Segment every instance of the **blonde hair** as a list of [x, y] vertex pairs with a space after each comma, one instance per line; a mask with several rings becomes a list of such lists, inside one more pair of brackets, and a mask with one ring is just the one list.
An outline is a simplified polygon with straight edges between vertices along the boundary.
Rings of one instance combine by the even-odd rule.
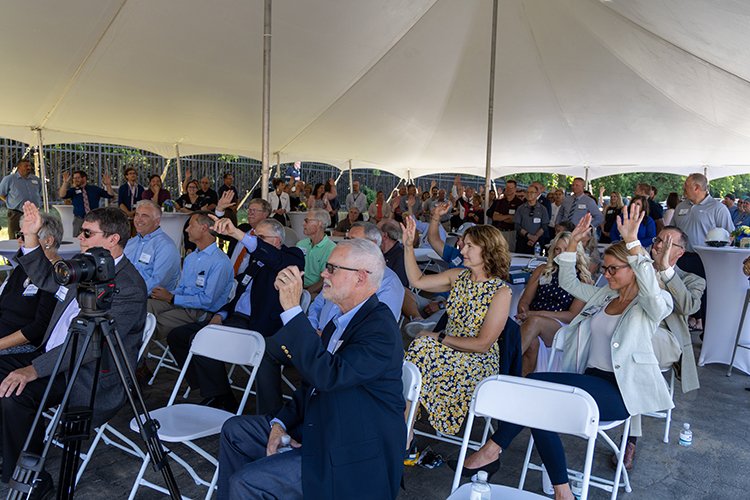
[[611, 245], [605, 249], [604, 254], [613, 257], [622, 262], [627, 263], [630, 255], [630, 251], [626, 248], [626, 244], [624, 240], [623, 240]]
[[[564, 231], [557, 234], [549, 246], [547, 263], [543, 272], [542, 276], [550, 277], [557, 272], [559, 267], [555, 261], [554, 250], [558, 242], [562, 240], [566, 246], [569, 242], [572, 235], [570, 232]], [[584, 250], [583, 245], [579, 242], [576, 247], [576, 270], [580, 281], [589, 284], [593, 284], [593, 280], [589, 268], [589, 259]]]
[[[622, 195], [618, 192], [613, 190], [610, 194], [610, 200], [609, 207], [612, 208], [618, 209], [622, 209], [624, 205]], [[618, 195], [617, 196], [618, 201], [617, 203], [613, 203], [614, 199], [613, 200], [612, 194]]]

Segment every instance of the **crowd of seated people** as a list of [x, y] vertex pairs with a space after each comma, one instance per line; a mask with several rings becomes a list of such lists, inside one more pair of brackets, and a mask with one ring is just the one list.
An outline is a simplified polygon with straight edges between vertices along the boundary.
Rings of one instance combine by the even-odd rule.
[[[475, 387], [482, 379], [500, 372], [498, 339], [507, 321], [516, 318], [522, 326], [523, 375], [580, 386], [595, 396], [603, 419], [633, 416], [672, 407], [660, 369], [680, 363], [685, 392], [699, 388], [687, 320], [700, 306], [705, 280], [677, 266], [689, 247], [689, 234], [672, 225], [656, 232], [646, 196], [635, 196], [626, 209], [614, 191], [607, 207], [599, 207], [577, 178], [569, 195], [534, 182], [525, 189], [509, 178], [503, 190], [477, 191], [455, 179], [451, 189], [442, 189], [435, 183], [421, 193], [416, 184], [403, 185], [389, 201], [380, 190], [371, 201], [358, 182], [343, 202], [348, 214], [328, 236], [339, 206], [333, 180], [312, 189], [297, 176], [275, 180], [267, 199], [253, 198], [247, 204], [247, 222], [237, 223], [238, 193], [230, 174], [217, 194], [205, 180], [186, 179], [175, 207], [189, 214], [185, 240], [196, 246], [184, 255], [160, 227], [161, 205], [168, 196], [156, 175], [145, 189], [137, 183], [137, 171], [127, 170], [116, 208], [85, 207], [85, 177], [74, 176], [75, 188], [66, 187], [64, 195], [81, 196], [81, 249], [102, 246], [113, 254], [125, 294], [117, 297], [117, 321], [134, 359], [147, 310], [157, 318], [156, 338], [166, 343], [180, 366], [184, 363], [193, 338], [204, 325], [219, 324], [260, 331], [268, 347], [256, 377], [256, 418], [242, 417], [228, 422], [221, 437], [219, 497], [288, 494], [293, 497], [320, 490], [328, 497], [342, 497], [366, 484], [386, 498], [397, 495], [404, 453], [415, 441], [404, 439], [404, 403], [401, 394], [401, 361], [411, 361], [419, 368], [423, 383], [419, 404], [428, 425], [444, 435], [459, 435]], [[26, 383], [26, 392], [39, 386], [26, 378], [32, 366], [41, 380], [49, 380], [49, 362], [77, 311], [69, 310], [70, 298], [57, 298], [43, 274], [56, 259], [62, 231], [57, 219], [30, 208], [21, 224], [24, 234], [16, 267], [0, 294], [0, 397]], [[196, 357], [186, 379], [205, 405], [232, 411], [238, 407], [223, 363]], [[514, 311], [507, 281], [512, 252], [531, 253], [537, 244], [547, 251], [547, 262], [534, 269]], [[565, 453], [555, 436], [533, 429], [536, 443], [560, 499], [568, 497]], [[489, 442], [466, 460], [466, 474], [497, 467], [499, 454], [520, 430], [504, 423]], [[333, 482], [338, 466], [322, 459], [346, 445], [359, 450], [374, 446], [384, 452], [349, 467], [351, 478]], [[11, 475], [25, 427], [5, 422], [3, 429], [3, 480]], [[561, 373], [547, 373], [543, 355], [557, 332], [564, 333], [566, 348], [558, 363]], [[430, 246], [449, 269], [435, 273], [422, 271], [415, 256], [415, 247]], [[293, 248], [285, 245], [289, 211], [306, 210], [303, 238]], [[643, 383], [637, 388], [614, 377], [612, 360], [635, 352], [655, 364], [622, 359], [622, 367]], [[302, 380], [292, 403], [283, 403], [281, 376], [283, 367], [294, 367]], [[273, 479], [274, 455], [283, 435], [291, 435], [292, 451], [282, 460], [290, 472]], [[97, 410], [96, 422], [107, 420], [125, 399], [115, 391]], [[397, 324], [403, 316], [426, 321], [410, 331], [415, 338], [402, 337]], [[632, 468], [640, 425], [633, 422], [625, 465]], [[569, 348], [574, 341], [586, 341], [586, 356], [572, 360]], [[598, 233], [620, 242], [599, 253]], [[302, 312], [299, 299], [303, 288], [313, 296], [308, 310]], [[327, 443], [335, 425], [349, 433]], [[375, 422], [364, 427], [356, 417], [364, 412]], [[600, 269], [607, 283], [598, 288], [592, 284]], [[225, 253], [217, 242], [218, 236], [232, 241]], [[617, 338], [623, 349], [612, 351], [610, 340]], [[302, 442], [311, 452], [302, 455], [295, 447]], [[108, 184], [97, 195], [106, 198], [112, 189]], [[28, 402], [20, 416], [32, 411]]]

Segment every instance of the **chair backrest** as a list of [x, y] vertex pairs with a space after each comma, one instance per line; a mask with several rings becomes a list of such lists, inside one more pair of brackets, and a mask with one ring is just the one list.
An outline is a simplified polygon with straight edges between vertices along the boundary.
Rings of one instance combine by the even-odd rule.
[[156, 321], [156, 317], [151, 313], [147, 313], [142, 338], [142, 344], [139, 350], [137, 359], [140, 360], [146, 350], [148, 345], [155, 330], [157, 322]]
[[414, 421], [414, 417], [419, 404], [419, 398], [422, 384], [421, 375], [418, 368], [412, 362], [404, 361], [402, 371], [403, 397], [409, 404], [409, 410], [406, 417], [407, 433], [407, 443]]
[[194, 338], [191, 345], [190, 351], [173, 390], [167, 406], [171, 406], [176, 398], [193, 356], [198, 355], [231, 364], [253, 366], [238, 412], [242, 411], [249, 395], [252, 384], [265, 351], [265, 341], [263, 336], [255, 331], [219, 325], [209, 324], [201, 329]]
[[553, 368], [555, 357], [558, 352], [562, 353], [564, 350], [565, 335], [564, 328], [560, 328], [556, 333], [553, 339], [549, 354], [548, 361], [547, 371], [553, 371]]
[[297, 234], [295, 230], [289, 227], [285, 227], [285, 235], [284, 244], [288, 247], [292, 247], [296, 245], [299, 240], [299, 236]]
[[[498, 375], [483, 380], [476, 388], [470, 410], [478, 416], [488, 417], [533, 428], [574, 435], [584, 438], [595, 437], [598, 429], [599, 413], [596, 403], [588, 393], [580, 388], [538, 380], [502, 375]], [[516, 401], [520, 404], [508, 404]]]
[[309, 291], [303, 289], [302, 292], [300, 300], [300, 305], [304, 313], [307, 314], [308, 309], [311, 303], [311, 295]]

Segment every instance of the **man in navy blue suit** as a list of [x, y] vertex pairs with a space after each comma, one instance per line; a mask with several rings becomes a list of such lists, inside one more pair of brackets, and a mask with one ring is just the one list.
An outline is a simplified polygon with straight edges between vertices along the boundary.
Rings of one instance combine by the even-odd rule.
[[341, 313], [327, 324], [319, 337], [299, 305], [303, 274], [295, 267], [286, 268], [277, 275], [275, 286], [279, 291], [284, 327], [266, 341], [267, 354], [294, 365], [303, 377], [303, 385], [295, 392], [294, 397], [273, 419], [263, 416], [235, 416], [225, 423], [220, 441], [218, 494], [220, 499], [244, 498], [367, 499], [383, 499], [397, 497], [402, 472], [406, 432], [401, 378], [403, 357], [401, 337], [392, 313], [375, 295], [383, 275], [385, 263], [379, 248], [370, 241], [357, 239], [340, 242], [331, 254], [323, 274], [323, 295], [340, 307]]

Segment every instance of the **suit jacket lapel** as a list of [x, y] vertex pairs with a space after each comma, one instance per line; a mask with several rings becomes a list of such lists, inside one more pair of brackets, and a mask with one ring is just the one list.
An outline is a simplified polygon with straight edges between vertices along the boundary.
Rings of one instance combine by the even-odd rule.
[[[349, 323], [340, 340], [341, 344], [343, 345], [347, 343], [353, 332], [358, 326], [377, 305], [380, 301], [374, 293], [362, 306]], [[326, 342], [324, 346], [328, 345]]]

